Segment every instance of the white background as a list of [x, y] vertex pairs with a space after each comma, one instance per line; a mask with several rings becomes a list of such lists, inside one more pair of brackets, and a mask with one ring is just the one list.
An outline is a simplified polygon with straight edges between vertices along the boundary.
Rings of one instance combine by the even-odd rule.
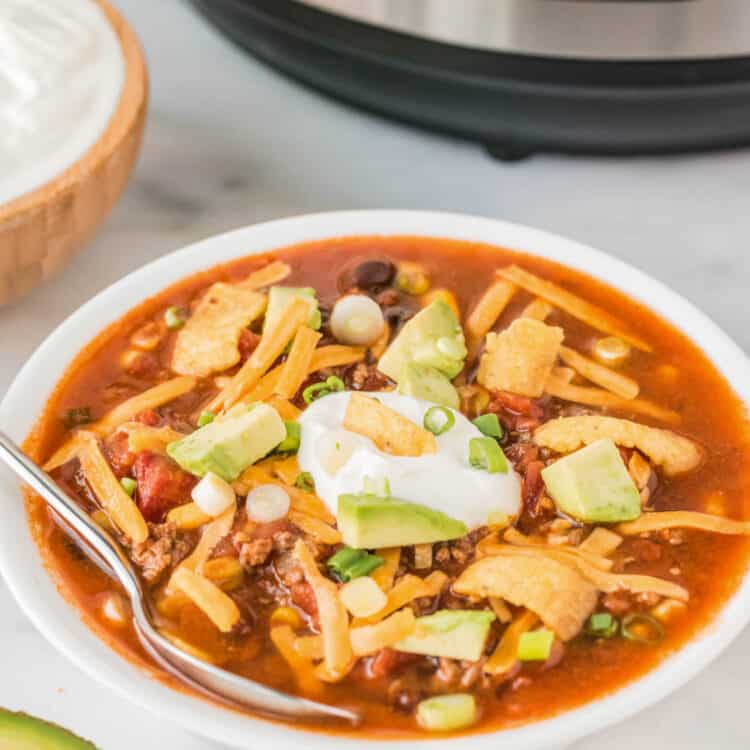
[[[31, 352], [59, 322], [97, 291], [150, 259], [208, 235], [257, 221], [313, 211], [353, 208], [416, 208], [461, 211], [530, 224], [570, 236], [621, 257], [666, 282], [706, 311], [747, 350], [750, 344], [746, 299], [750, 273], [748, 191], [750, 187], [750, 153], [741, 151], [700, 156], [619, 160], [540, 156], [510, 166], [493, 161], [475, 144], [451, 140], [380, 120], [325, 99], [285, 79], [239, 52], [177, 0], [116, 0], [147, 48], [153, 93], [144, 150], [131, 186], [97, 240], [56, 281], [12, 309], [0, 309], [0, 396]], [[0, 706], [27, 711], [61, 723], [96, 742], [102, 750], [163, 749], [208, 750], [214, 747], [128, 704], [82, 675], [39, 637], [0, 582]], [[745, 750], [748, 746], [747, 687], [750, 670], [750, 634], [745, 634], [705, 673], [664, 702], [624, 724], [576, 745], [578, 750], [652, 748]]]

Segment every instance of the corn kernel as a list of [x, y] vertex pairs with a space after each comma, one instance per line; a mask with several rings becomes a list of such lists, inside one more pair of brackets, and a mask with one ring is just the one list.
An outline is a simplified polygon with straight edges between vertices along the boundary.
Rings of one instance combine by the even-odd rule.
[[304, 623], [300, 614], [294, 609], [290, 607], [280, 607], [275, 609], [271, 616], [270, 621], [272, 627], [283, 625], [287, 625], [295, 630], [301, 628]]

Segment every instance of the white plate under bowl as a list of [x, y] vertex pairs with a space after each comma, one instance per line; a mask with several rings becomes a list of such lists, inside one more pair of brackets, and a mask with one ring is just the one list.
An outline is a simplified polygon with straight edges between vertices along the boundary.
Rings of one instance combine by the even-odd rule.
[[[194, 244], [143, 267], [97, 295], [57, 328], [24, 366], [0, 405], [0, 426], [18, 441], [23, 440], [69, 362], [99, 331], [142, 300], [191, 273], [231, 259], [307, 241], [354, 235], [418, 235], [489, 243], [538, 255], [583, 271], [642, 301], [689, 336], [736, 387], [745, 403], [750, 403], [750, 360], [715, 324], [687, 301], [643, 273], [594, 249], [538, 230], [487, 219], [440, 213], [401, 211], [362, 211], [308, 215], [244, 228]], [[169, 688], [150, 678], [107, 646], [81, 620], [77, 611], [60, 596], [44, 567], [29, 531], [21, 494], [13, 477], [1, 472], [2, 522], [0, 526], [0, 570], [20, 605], [41, 632], [87, 674], [141, 706], [196, 733], [236, 748], [259, 750], [304, 746], [308, 750], [393, 749], [393, 742], [337, 737], [286, 727], [234, 713]], [[448, 739], [426, 739], [419, 747], [464, 750], [537, 750], [561, 747], [640, 711], [678, 688], [720, 654], [750, 620], [750, 576], [746, 575], [740, 588], [723, 609], [711, 627], [647, 675], [606, 697], [556, 717], [515, 729]]]

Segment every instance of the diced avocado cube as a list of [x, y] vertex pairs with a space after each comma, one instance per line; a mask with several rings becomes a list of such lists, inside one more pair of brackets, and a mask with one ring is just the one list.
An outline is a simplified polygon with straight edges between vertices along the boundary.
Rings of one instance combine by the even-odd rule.
[[211, 472], [230, 482], [236, 479], [245, 469], [270, 452], [286, 438], [287, 432], [284, 422], [276, 410], [264, 403], [248, 405], [238, 405], [227, 413], [183, 438], [168, 445], [167, 452], [184, 470], [201, 477]]
[[475, 610], [440, 610], [431, 615], [417, 618], [414, 633], [393, 645], [395, 649], [403, 652], [471, 661], [476, 661], [482, 656], [491, 623], [495, 620], [494, 612]]
[[523, 633], [520, 638], [518, 645], [517, 656], [520, 661], [545, 661], [549, 658], [555, 638], [555, 634], [550, 630], [542, 628], [537, 630]]
[[407, 361], [402, 367], [398, 379], [398, 393], [426, 400], [436, 404], [449, 407], [457, 410], [461, 406], [458, 392], [449, 379], [436, 368]]
[[316, 331], [321, 327], [321, 316], [315, 290], [311, 287], [292, 287], [274, 286], [269, 289], [268, 303], [265, 314], [263, 329], [265, 331], [276, 322], [292, 298], [297, 297], [310, 301], [311, 310], [308, 325]]
[[394, 498], [387, 498], [366, 494], [345, 494], [338, 497], [337, 525], [345, 544], [351, 548], [366, 549], [430, 543], [463, 537], [468, 532], [465, 524], [442, 513], [422, 505]]
[[615, 444], [610, 438], [604, 438], [562, 458], [542, 470], [542, 477], [548, 492], [560, 510], [578, 520], [593, 523], [612, 523], [637, 519], [641, 512], [640, 495]]
[[477, 721], [477, 709], [475, 697], [470, 694], [462, 693], [460, 694], [449, 694], [436, 696], [422, 701], [418, 704], [416, 714], [417, 722], [423, 729], [436, 732], [458, 730], [470, 726]]
[[16, 713], [0, 708], [0, 748], [18, 750], [97, 750], [93, 744], [76, 736], [64, 729], [54, 724], [35, 718], [23, 713]]
[[404, 364], [411, 362], [435, 368], [452, 380], [462, 369], [467, 353], [463, 332], [454, 312], [443, 299], [437, 298], [407, 322], [379, 360], [378, 367], [381, 372], [397, 382]]

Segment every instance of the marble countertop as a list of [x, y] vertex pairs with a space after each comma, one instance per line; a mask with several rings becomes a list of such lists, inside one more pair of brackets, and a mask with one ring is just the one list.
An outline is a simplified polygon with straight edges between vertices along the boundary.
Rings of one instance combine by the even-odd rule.
[[[476, 145], [432, 135], [375, 118], [316, 95], [241, 54], [178, 0], [117, 0], [117, 4], [138, 31], [148, 54], [152, 84], [151, 109], [142, 157], [127, 192], [95, 242], [56, 281], [12, 309], [0, 309], [0, 396], [27, 358], [52, 329], [93, 294], [149, 260], [208, 235], [262, 220], [315, 211], [360, 208], [416, 208], [466, 212], [530, 224], [581, 240], [631, 262], [671, 286], [702, 308], [746, 349], [750, 349], [750, 326], [746, 325], [750, 257], [744, 232], [750, 230], [746, 191], [750, 188], [750, 151], [681, 157], [615, 160], [540, 156], [515, 164], [497, 163]], [[1, 706], [27, 711], [63, 724], [96, 742], [102, 750], [131, 750], [133, 746], [208, 750], [215, 747], [129, 704], [86, 678], [37, 634], [0, 581]], [[747, 675], [750, 671], [750, 633], [746, 632], [723, 658], [667, 700], [630, 721], [576, 745], [577, 750], [651, 748], [671, 747], [746, 750], [750, 741], [746, 712]]]

